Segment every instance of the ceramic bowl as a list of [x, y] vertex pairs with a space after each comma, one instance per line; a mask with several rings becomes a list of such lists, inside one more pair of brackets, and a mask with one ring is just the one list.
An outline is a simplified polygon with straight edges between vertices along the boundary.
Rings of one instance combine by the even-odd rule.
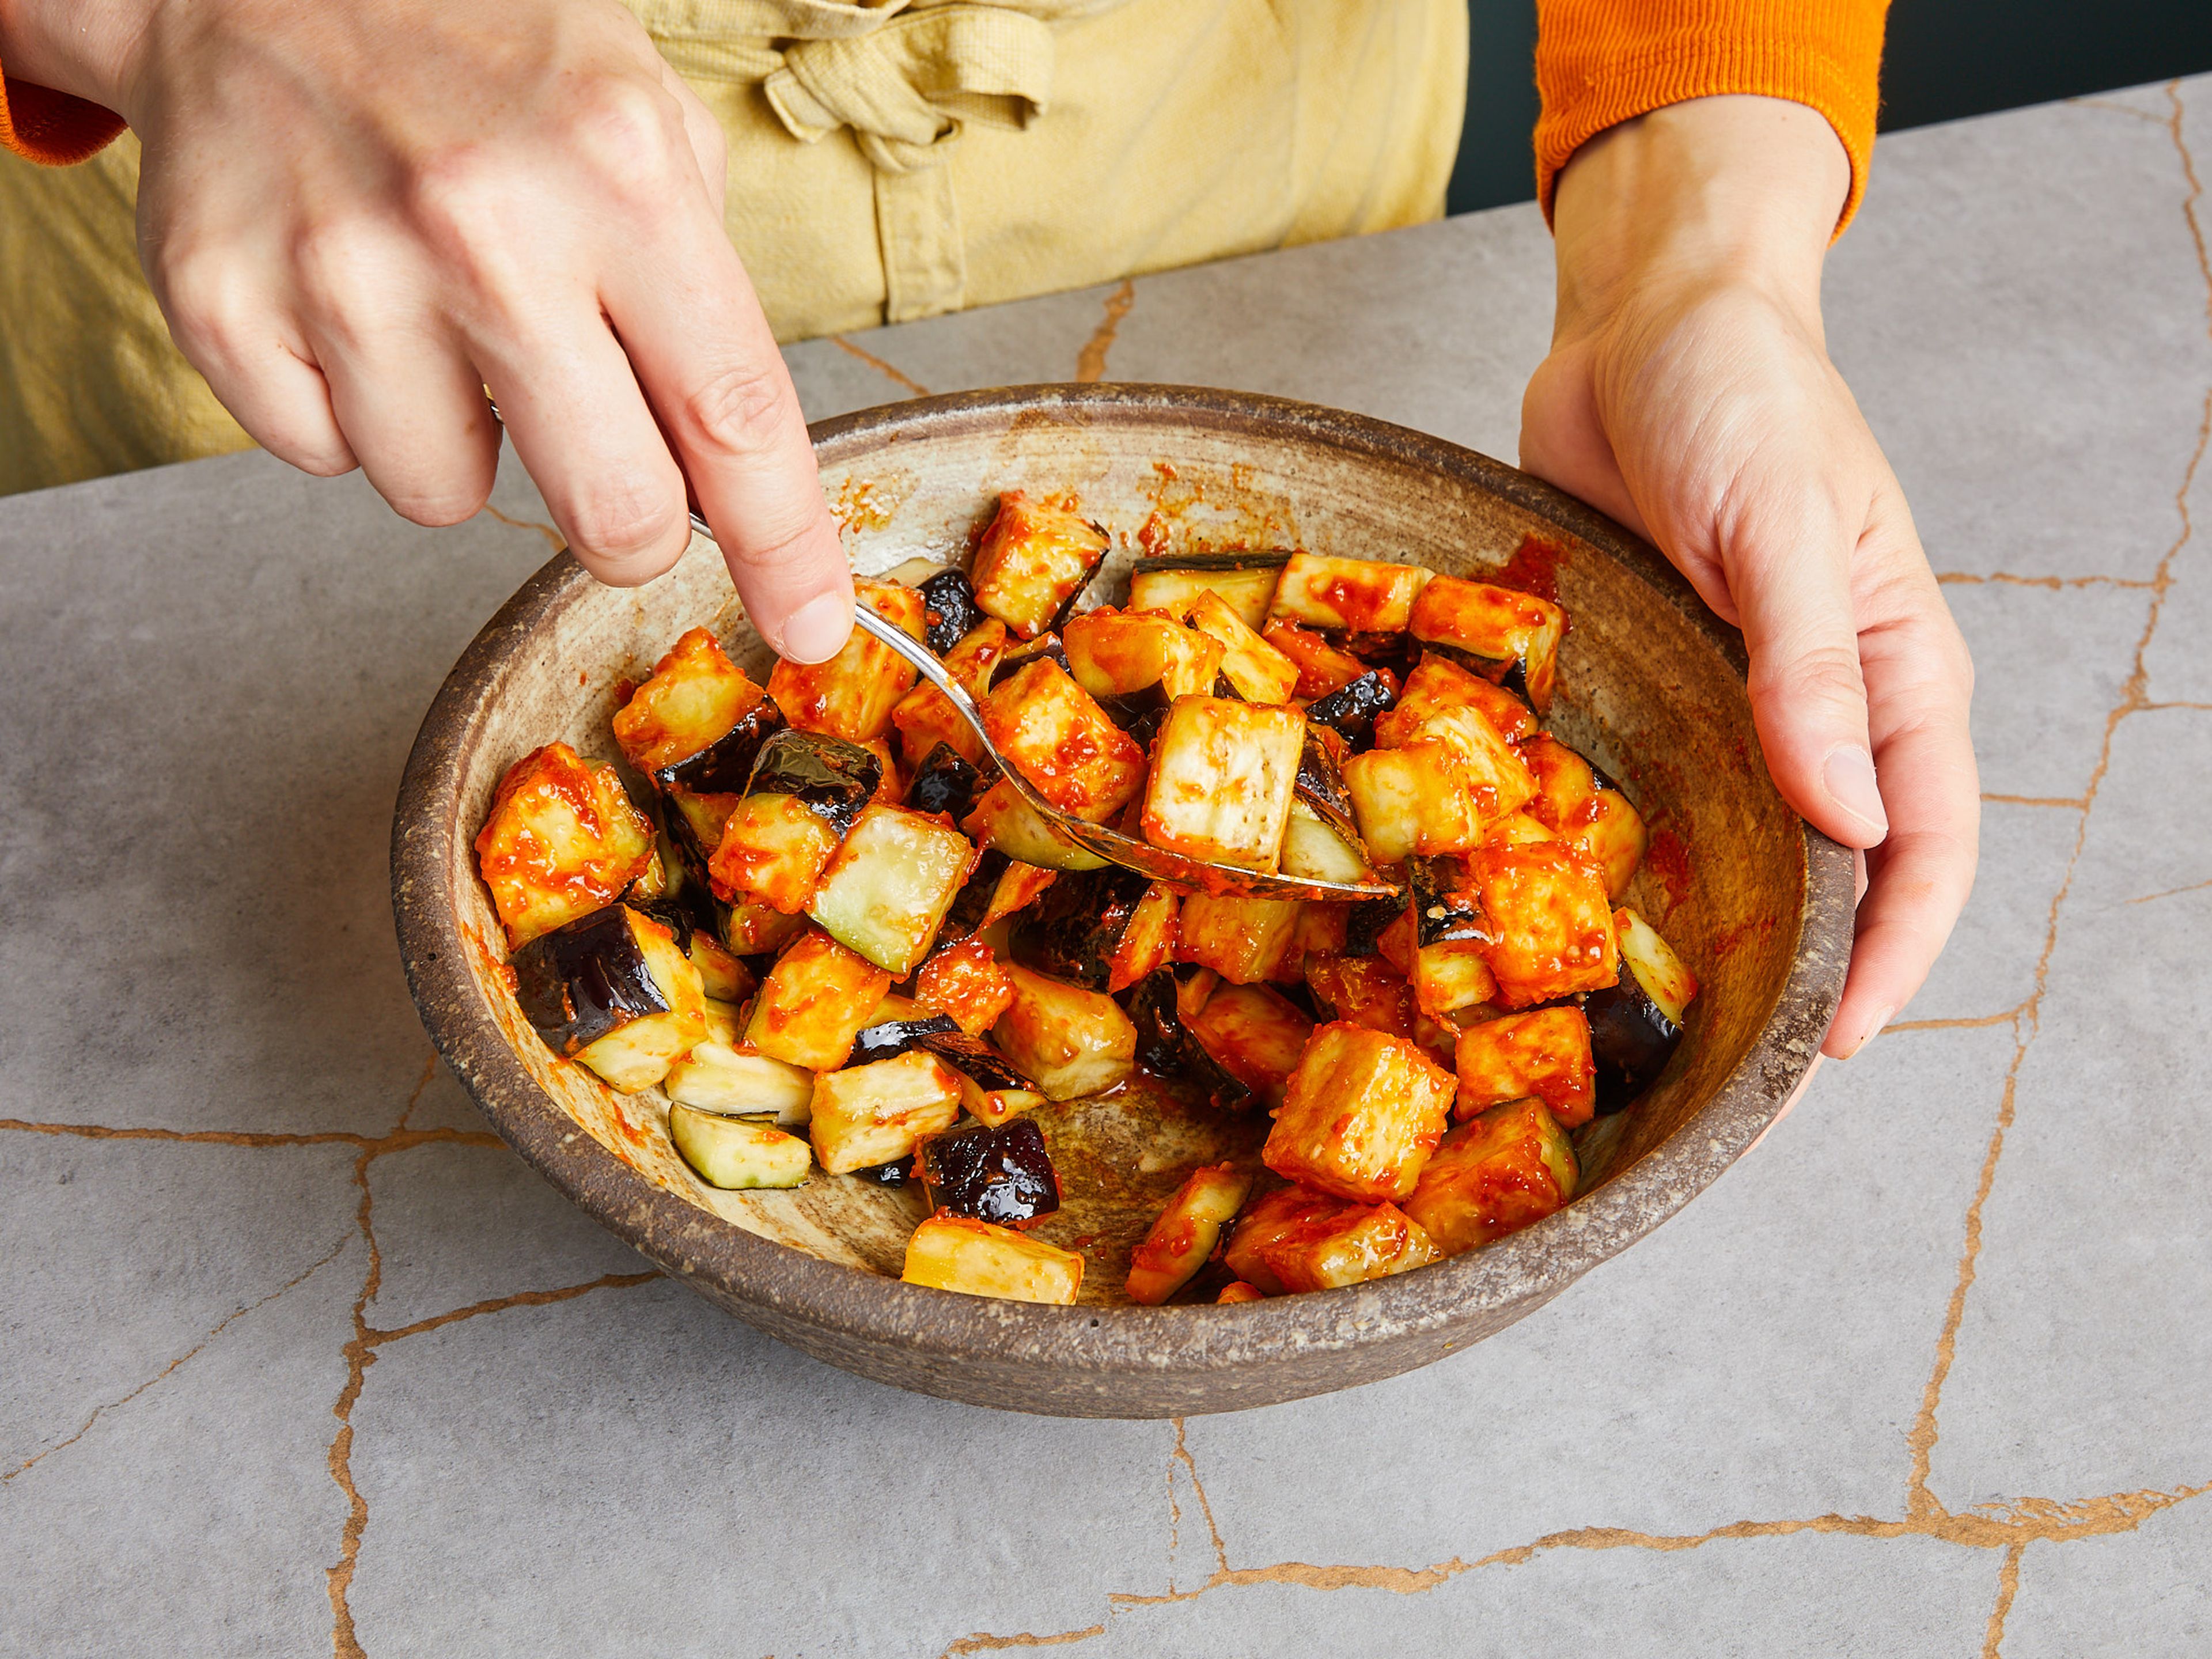
[[1477, 575], [1511, 560], [1552, 581], [1571, 617], [1552, 727], [1620, 780], [1654, 830], [1654, 850], [1629, 899], [1658, 924], [1703, 982], [1672, 1069], [1636, 1107], [1585, 1137], [1585, 1187], [1565, 1211], [1486, 1249], [1381, 1282], [1241, 1305], [1131, 1306], [1121, 1294], [1128, 1249], [1194, 1164], [1255, 1150], [1266, 1123], [1223, 1118], [1155, 1091], [1051, 1108], [1043, 1122], [1073, 1199], [1044, 1235], [1089, 1253], [1083, 1301], [1071, 1308], [1000, 1302], [904, 1285], [896, 1276], [921, 1200], [913, 1193], [820, 1174], [797, 1193], [722, 1194], [703, 1186], [672, 1153], [659, 1091], [618, 1097], [581, 1068], [554, 1060], [523, 1019], [503, 975], [504, 944], [470, 849], [500, 775], [520, 755], [555, 738], [612, 759], [608, 717], [686, 627], [709, 623], [759, 679], [768, 665], [711, 545], [698, 541], [673, 573], [641, 590], [601, 587], [564, 554], [541, 568], [488, 624], [447, 678], [414, 745], [396, 811], [392, 883], [400, 944], [418, 1010], [439, 1049], [501, 1135], [556, 1187], [649, 1259], [740, 1319], [828, 1363], [904, 1388], [993, 1407], [1064, 1415], [1158, 1417], [1242, 1408], [1340, 1389], [1425, 1364], [1508, 1326], [1655, 1229], [1757, 1140], [1809, 1069], [1839, 994], [1852, 939], [1850, 855], [1805, 825], [1778, 797], [1763, 766], [1746, 696], [1743, 646], [1650, 549], [1597, 514], [1520, 471], [1442, 441], [1340, 411], [1207, 389], [1037, 386], [928, 398], [838, 417], [813, 428], [823, 480], [858, 572], [878, 574], [920, 552], [957, 562], [1004, 488], [1074, 492], [1118, 539], [1097, 592], [1117, 598], [1137, 546], [1291, 546]]

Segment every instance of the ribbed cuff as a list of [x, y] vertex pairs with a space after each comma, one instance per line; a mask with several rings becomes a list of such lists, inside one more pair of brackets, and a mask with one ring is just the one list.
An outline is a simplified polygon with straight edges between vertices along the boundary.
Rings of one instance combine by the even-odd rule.
[[112, 111], [75, 96], [0, 75], [0, 147], [37, 163], [57, 167], [76, 164], [98, 153], [125, 130], [125, 123]]
[[1845, 148], [1852, 170], [1850, 191], [1837, 227], [1838, 235], [1855, 213], [1863, 194], [1879, 105], [1879, 70], [1887, 0], [1540, 0], [1536, 75], [1543, 110], [1534, 133], [1539, 202], [1549, 220], [1557, 175], [1581, 144], [1607, 129], [1658, 108], [1701, 97], [1732, 94], [1766, 95], [1805, 104], [1826, 118]]

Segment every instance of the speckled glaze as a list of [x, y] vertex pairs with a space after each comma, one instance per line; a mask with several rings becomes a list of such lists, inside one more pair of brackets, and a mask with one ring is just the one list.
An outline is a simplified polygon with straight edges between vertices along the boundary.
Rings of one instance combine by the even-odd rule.
[[[1047, 1125], [1127, 1178], [1056, 1224], [1097, 1238], [1081, 1305], [1051, 1309], [906, 1286], [891, 1275], [919, 1204], [911, 1195], [819, 1174], [803, 1194], [720, 1194], [696, 1182], [667, 1149], [659, 1091], [623, 1098], [550, 1055], [521, 1019], [499, 970], [505, 949], [469, 849], [501, 772], [526, 750], [557, 738], [605, 757], [617, 680], [641, 678], [682, 629], [708, 622], [757, 671], [766, 662], [713, 551], [701, 542], [672, 574], [641, 591], [601, 588], [564, 554], [553, 558], [489, 623], [449, 674], [416, 740], [396, 810], [392, 874], [399, 939], [416, 1006], [439, 1048], [499, 1132], [556, 1188], [660, 1266], [743, 1320], [830, 1364], [899, 1386], [988, 1406], [1060, 1415], [1161, 1417], [1238, 1409], [1345, 1388], [1425, 1364], [1507, 1326], [1665, 1221], [1756, 1141], [1807, 1073], [1839, 995], [1850, 948], [1853, 896], [1850, 854], [1803, 824], [1779, 799], [1758, 758], [1739, 635], [1710, 615], [1662, 558], [1609, 520], [1525, 474], [1454, 445], [1361, 416], [1256, 396], [1156, 386], [1033, 386], [918, 400], [819, 423], [812, 434], [855, 569], [876, 574], [919, 552], [957, 560], [1001, 488], [1074, 491], [1118, 536], [1102, 592], [1118, 593], [1139, 532], [1175, 546], [1289, 545], [1480, 575], [1534, 534], [1559, 547], [1558, 596], [1572, 619], [1551, 726], [1613, 771], [1651, 823], [1661, 846], [1630, 898], [1658, 922], [1703, 981], [1675, 1066], [1644, 1101], [1585, 1144], [1585, 1189], [1563, 1212], [1481, 1251], [1372, 1285], [1253, 1304], [1136, 1308], [1120, 1299], [1120, 1264], [1181, 1170], [1251, 1127], [1210, 1125], [1168, 1102], [1141, 1097], [1132, 1118], [1112, 1105], [1076, 1102]], [[1144, 1157], [1147, 1136], [1174, 1145], [1172, 1157]]]

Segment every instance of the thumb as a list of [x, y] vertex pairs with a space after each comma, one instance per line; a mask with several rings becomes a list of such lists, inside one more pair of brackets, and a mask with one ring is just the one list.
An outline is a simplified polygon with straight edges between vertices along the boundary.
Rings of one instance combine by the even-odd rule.
[[1833, 839], [1858, 849], [1881, 844], [1889, 831], [1869, 738], [1869, 716], [1850, 583], [1851, 563], [1860, 527], [1845, 520], [1814, 471], [1801, 480], [1771, 480], [1754, 492], [1781, 507], [1723, 531], [1720, 554], [1750, 655], [1749, 694], [1767, 766], [1779, 791], [1800, 813]]

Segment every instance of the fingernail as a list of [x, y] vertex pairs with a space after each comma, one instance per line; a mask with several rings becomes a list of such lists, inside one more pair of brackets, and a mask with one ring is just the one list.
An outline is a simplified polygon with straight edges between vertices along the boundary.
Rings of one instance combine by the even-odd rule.
[[1862, 1034], [1849, 1057], [1853, 1057], [1885, 1030], [1898, 1011], [1894, 1005], [1883, 1006], [1863, 1028]]
[[799, 663], [824, 662], [837, 654], [848, 636], [854, 623], [851, 606], [835, 594], [823, 593], [805, 603], [783, 625], [779, 655]]
[[1832, 799], [1845, 811], [1860, 821], [1874, 836], [1886, 836], [1888, 830], [1886, 811], [1879, 790], [1874, 763], [1869, 750], [1858, 745], [1845, 744], [1831, 750], [1824, 766], [1823, 782]]

